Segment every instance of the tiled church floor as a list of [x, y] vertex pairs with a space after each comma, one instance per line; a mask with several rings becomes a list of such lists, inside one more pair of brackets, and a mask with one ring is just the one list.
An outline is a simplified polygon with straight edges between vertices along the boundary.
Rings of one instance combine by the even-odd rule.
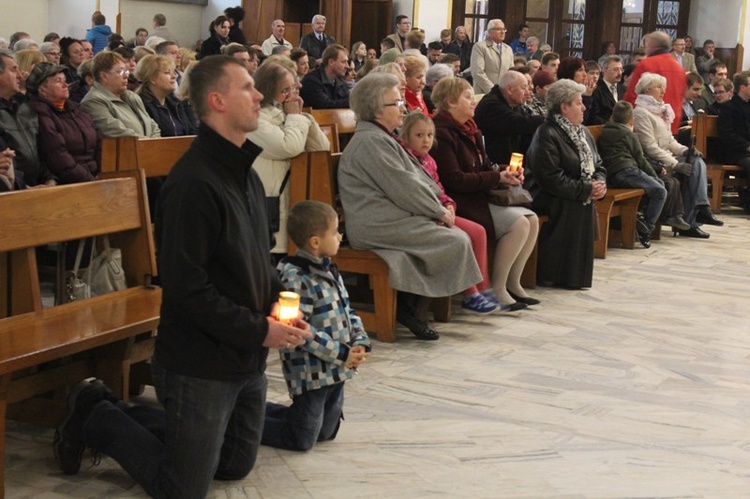
[[[532, 290], [544, 302], [533, 310], [481, 318], [456, 312], [452, 323], [436, 325], [442, 336], [438, 342], [419, 342], [403, 331], [395, 345], [375, 342], [373, 356], [347, 388], [346, 419], [337, 439], [302, 454], [262, 447], [256, 469], [242, 482], [214, 483], [212, 497], [390, 497], [546, 497], [589, 498], [611, 497], [750, 498], [750, 305], [750, 218], [735, 210], [721, 215], [727, 225], [707, 228], [712, 235], [708, 241], [666, 237], [648, 249], [610, 249], [607, 260], [596, 260], [593, 289], [584, 291]], [[52, 430], [10, 423], [6, 443], [6, 494], [8, 498], [107, 497], [146, 497], [142, 490], [109, 458], [71, 478], [60, 474], [51, 455]], [[276, 356], [272, 353], [269, 371], [269, 397], [280, 402], [287, 399]]]

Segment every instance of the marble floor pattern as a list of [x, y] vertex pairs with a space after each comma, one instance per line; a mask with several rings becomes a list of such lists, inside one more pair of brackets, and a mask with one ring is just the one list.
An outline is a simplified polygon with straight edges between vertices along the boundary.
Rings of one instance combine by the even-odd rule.
[[[707, 228], [712, 237], [706, 241], [667, 237], [646, 249], [610, 249], [607, 259], [595, 261], [594, 288], [580, 292], [537, 288], [531, 294], [543, 300], [542, 305], [517, 313], [479, 318], [456, 310], [452, 323], [438, 324], [441, 340], [421, 343], [402, 330], [396, 344], [374, 343], [374, 355], [347, 386], [346, 419], [336, 440], [316, 446], [310, 453], [297, 453], [262, 447], [255, 470], [243, 481], [214, 484], [210, 497], [329, 498], [349, 497], [608, 498], [750, 498], [750, 332], [748, 325], [750, 286], [750, 218], [736, 210], [721, 214], [727, 225]], [[70, 478], [59, 473], [51, 453], [52, 430], [10, 422], [6, 442], [6, 493], [8, 498], [134, 498], [146, 495], [111, 458]], [[287, 401], [277, 357], [272, 351], [269, 368], [269, 399]]]

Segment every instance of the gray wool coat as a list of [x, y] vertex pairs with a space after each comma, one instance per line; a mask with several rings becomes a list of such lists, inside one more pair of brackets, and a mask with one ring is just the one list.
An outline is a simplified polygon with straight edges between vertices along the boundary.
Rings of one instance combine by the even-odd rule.
[[395, 289], [429, 297], [449, 296], [460, 292], [481, 281], [482, 277], [473, 254], [470, 240], [466, 233], [455, 227], [449, 228], [435, 223], [443, 217], [444, 209], [438, 200], [439, 187], [422, 168], [395, 140], [379, 127], [369, 122], [358, 122], [355, 134], [342, 155], [338, 172], [338, 183], [346, 221], [346, 232], [353, 247], [373, 251], [386, 261], [390, 270], [390, 285]]

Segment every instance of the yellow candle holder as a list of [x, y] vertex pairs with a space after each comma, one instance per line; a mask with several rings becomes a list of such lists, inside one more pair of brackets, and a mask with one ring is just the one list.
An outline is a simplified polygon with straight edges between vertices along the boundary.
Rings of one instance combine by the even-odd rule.
[[278, 321], [289, 325], [297, 319], [300, 305], [300, 295], [294, 292], [287, 291], [279, 292], [278, 305], [279, 303], [278, 312]]
[[515, 172], [521, 170], [523, 166], [523, 162], [524, 156], [523, 154], [513, 152], [511, 156], [509, 164], [509, 171]]

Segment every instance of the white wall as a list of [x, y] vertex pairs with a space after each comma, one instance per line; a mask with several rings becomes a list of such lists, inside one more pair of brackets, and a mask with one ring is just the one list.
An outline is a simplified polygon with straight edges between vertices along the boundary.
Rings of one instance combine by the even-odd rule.
[[688, 32], [700, 46], [705, 39], [712, 39], [718, 47], [727, 48], [735, 47], [738, 42], [744, 46], [744, 55], [743, 68], [748, 68], [750, 64], [750, 23], [750, 17], [747, 2], [743, 0], [723, 0], [719, 3], [714, 0], [691, 0], [690, 20]]
[[33, 39], [41, 43], [46, 33], [50, 31], [47, 28], [47, 12], [48, 0], [24, 0], [22, 4], [19, 1], [14, 8], [10, 8], [10, 0], [3, 1], [2, 14], [0, 17], [0, 36], [7, 41], [14, 32], [21, 31], [29, 33]]
[[413, 24], [425, 30], [425, 43], [427, 44], [432, 41], [440, 40], [440, 30], [451, 27], [450, 16], [451, 0], [419, 0], [415, 8]]
[[135, 0], [120, 0], [121, 24], [121, 33], [127, 40], [135, 35], [135, 30], [140, 27], [144, 27], [151, 32], [153, 25], [153, 16], [158, 13], [165, 14], [167, 21], [167, 26], [182, 46], [192, 47], [198, 38], [206, 38], [208, 34], [208, 22], [203, 28], [202, 17], [205, 7], [196, 5], [182, 4], [167, 2]]

